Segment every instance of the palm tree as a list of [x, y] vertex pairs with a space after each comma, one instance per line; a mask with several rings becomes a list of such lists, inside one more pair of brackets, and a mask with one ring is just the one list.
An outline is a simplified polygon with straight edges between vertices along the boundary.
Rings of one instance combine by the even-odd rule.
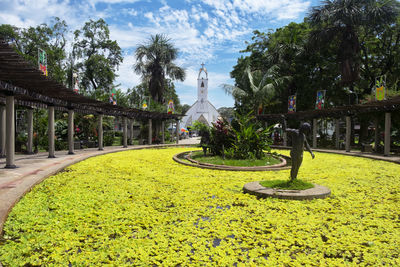
[[395, 0], [325, 0], [321, 6], [314, 7], [309, 14], [309, 18], [311, 25], [315, 27], [312, 33], [312, 40], [320, 46], [326, 46], [331, 44], [335, 41], [339, 42], [336, 48], [337, 61], [340, 65], [341, 79], [343, 85], [348, 86], [352, 89], [354, 82], [359, 79], [360, 63], [360, 43], [359, 36], [362, 31], [373, 31], [382, 25], [394, 22], [399, 12], [399, 3]]
[[157, 35], [151, 36], [148, 43], [138, 46], [135, 52], [136, 60], [134, 67], [135, 72], [142, 75], [142, 79], [148, 83], [150, 93], [154, 101], [161, 103], [163, 102], [163, 93], [164, 93], [166, 77], [168, 77], [173, 80], [179, 80], [184, 81], [186, 74], [184, 69], [174, 64], [173, 62], [177, 57], [178, 53], [178, 49], [173, 46], [168, 38], [161, 34], [155, 34]]
[[259, 106], [262, 105], [270, 104], [277, 92], [278, 87], [282, 85], [284, 81], [289, 78], [285, 76], [277, 78], [278, 69], [276, 65], [268, 69], [267, 73], [263, 74], [260, 70], [251, 71], [249, 66], [246, 67], [243, 77], [243, 86], [240, 87], [227, 84], [222, 84], [221, 87], [228, 95], [232, 95], [237, 103], [243, 105], [247, 106], [257, 114]]

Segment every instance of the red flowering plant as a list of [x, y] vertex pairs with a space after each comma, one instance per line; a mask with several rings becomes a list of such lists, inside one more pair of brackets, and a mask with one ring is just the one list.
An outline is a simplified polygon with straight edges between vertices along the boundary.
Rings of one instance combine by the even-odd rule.
[[212, 154], [217, 155], [224, 156], [226, 150], [232, 147], [235, 137], [233, 130], [231, 126], [227, 121], [222, 118], [220, 118], [215, 122], [211, 128], [210, 133], [211, 134], [210, 139], [210, 143], [209, 147]]

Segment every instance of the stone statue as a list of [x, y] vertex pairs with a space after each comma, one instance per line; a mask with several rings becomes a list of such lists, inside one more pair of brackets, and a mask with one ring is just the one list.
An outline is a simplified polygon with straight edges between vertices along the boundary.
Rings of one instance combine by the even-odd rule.
[[299, 129], [294, 129], [286, 128], [286, 120], [283, 120], [283, 130], [292, 135], [292, 148], [290, 154], [292, 162], [291, 173], [291, 181], [296, 180], [299, 169], [302, 163], [303, 157], [304, 143], [308, 152], [309, 151], [313, 160], [315, 156], [312, 151], [308, 143], [305, 135], [311, 131], [311, 127], [309, 123], [303, 123]]

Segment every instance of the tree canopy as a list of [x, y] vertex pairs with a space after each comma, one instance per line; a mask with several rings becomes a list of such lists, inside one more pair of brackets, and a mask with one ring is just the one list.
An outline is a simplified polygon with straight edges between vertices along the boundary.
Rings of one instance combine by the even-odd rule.
[[166, 36], [159, 34], [151, 36], [147, 43], [139, 45], [136, 50], [135, 54], [137, 61], [134, 67], [135, 73], [142, 75], [142, 80], [148, 84], [149, 90], [153, 100], [159, 103], [165, 103], [164, 93], [166, 88], [166, 78], [168, 77], [172, 80], [179, 80], [183, 81], [185, 78], [185, 70], [174, 63], [178, 55], [178, 49], [174, 47], [170, 40]]

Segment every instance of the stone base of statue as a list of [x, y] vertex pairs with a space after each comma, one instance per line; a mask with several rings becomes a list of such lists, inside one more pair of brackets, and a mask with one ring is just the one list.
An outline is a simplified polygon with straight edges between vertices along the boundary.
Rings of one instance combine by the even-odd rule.
[[290, 190], [274, 188], [270, 188], [262, 186], [258, 181], [254, 181], [256, 182], [251, 182], [244, 185], [243, 190], [244, 192], [264, 198], [269, 197], [282, 199], [301, 200], [322, 199], [328, 197], [331, 193], [330, 189], [324, 186], [319, 185], [315, 184], [313, 188], [302, 190]]

